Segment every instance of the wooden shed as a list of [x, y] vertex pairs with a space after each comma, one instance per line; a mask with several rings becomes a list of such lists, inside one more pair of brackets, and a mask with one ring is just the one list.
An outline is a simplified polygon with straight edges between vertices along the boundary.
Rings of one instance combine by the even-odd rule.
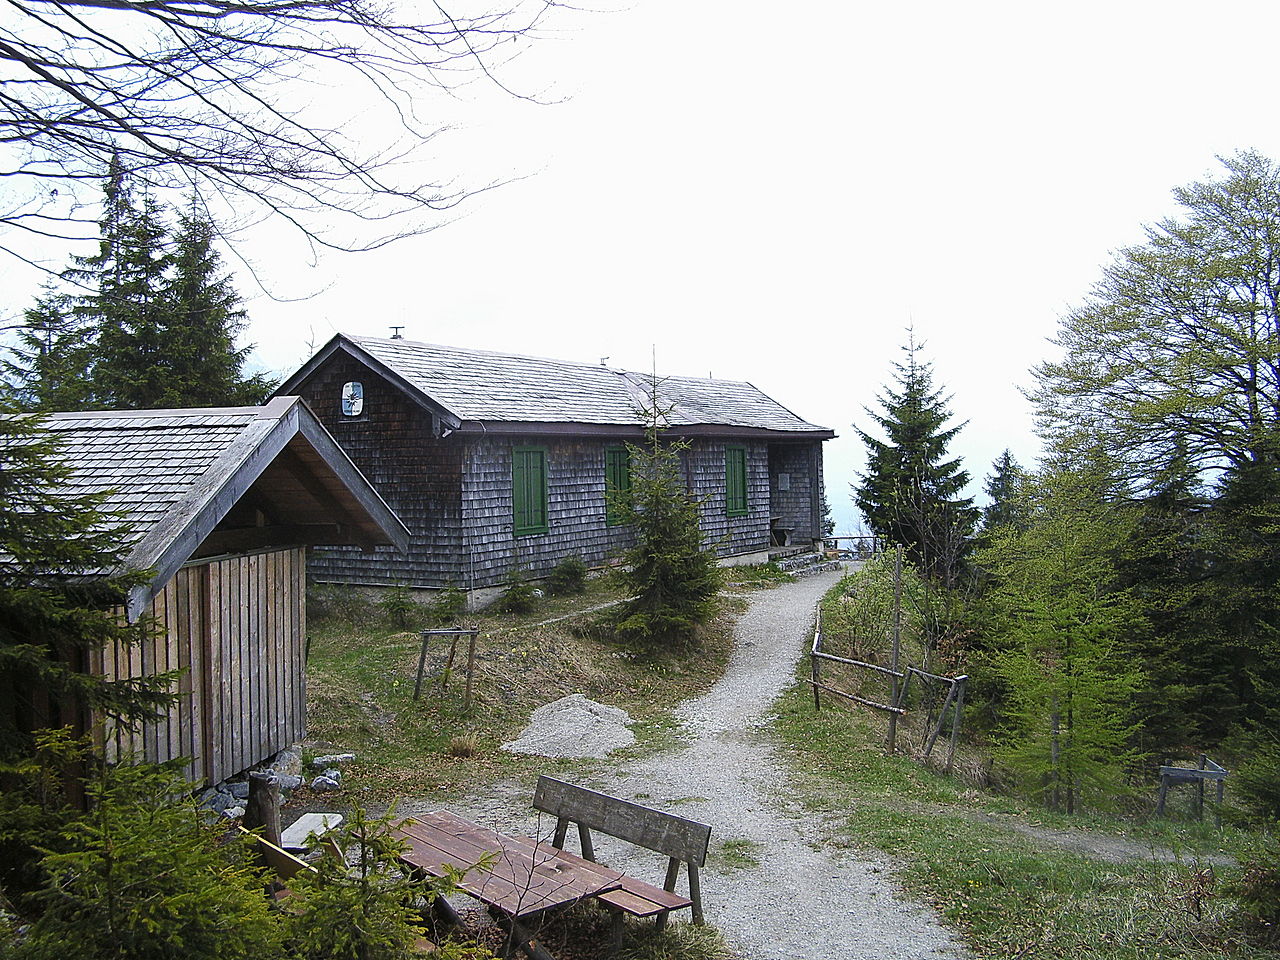
[[[329, 430], [411, 530], [410, 549], [402, 555], [327, 549], [314, 553], [311, 568], [316, 580], [373, 585], [403, 583], [428, 589], [452, 585], [474, 592], [502, 585], [516, 570], [537, 578], [570, 555], [598, 565], [632, 543], [632, 533], [609, 512], [607, 491], [629, 482], [627, 445], [643, 439], [642, 407], [653, 388], [652, 376], [595, 365], [418, 343], [338, 334], [284, 384], [280, 392], [303, 395]], [[836, 434], [803, 420], [750, 383], [707, 378], [663, 377], [656, 383], [669, 437], [689, 442], [682, 460], [689, 488], [702, 503], [701, 522], [706, 544], [726, 562], [768, 559], [770, 547], [818, 542], [823, 534], [822, 442]]]
[[115, 678], [181, 669], [179, 699], [166, 716], [135, 731], [108, 729], [101, 732], [107, 756], [133, 751], [153, 762], [188, 756], [190, 778], [214, 783], [248, 768], [300, 739], [305, 731], [306, 555], [317, 544], [351, 545], [355, 549], [405, 549], [408, 531], [298, 397], [279, 397], [260, 407], [49, 414], [45, 426], [60, 437], [64, 456], [80, 491], [109, 491], [105, 508], [124, 517], [132, 544], [125, 569], [152, 571], [150, 580], [129, 594], [127, 617], [153, 616], [160, 628], [151, 642], [136, 647], [103, 651], [91, 668]]

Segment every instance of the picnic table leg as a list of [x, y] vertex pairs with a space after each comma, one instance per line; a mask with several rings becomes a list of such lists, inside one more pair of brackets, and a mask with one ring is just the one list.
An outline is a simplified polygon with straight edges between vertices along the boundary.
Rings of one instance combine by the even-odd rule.
[[508, 935], [504, 954], [508, 955], [513, 947], [517, 947], [522, 950], [533, 960], [554, 960], [553, 956], [543, 948], [536, 938], [513, 917], [494, 907], [489, 907], [489, 914]]
[[439, 935], [441, 928], [457, 929], [465, 938], [474, 939], [472, 932], [453, 906], [444, 896], [438, 894], [431, 899], [430, 909], [437, 940], [444, 939]]
[[612, 947], [615, 952], [620, 950], [623, 943], [625, 924], [625, 919], [623, 911], [619, 909], [610, 910], [613, 914], [611, 927], [612, 939]]

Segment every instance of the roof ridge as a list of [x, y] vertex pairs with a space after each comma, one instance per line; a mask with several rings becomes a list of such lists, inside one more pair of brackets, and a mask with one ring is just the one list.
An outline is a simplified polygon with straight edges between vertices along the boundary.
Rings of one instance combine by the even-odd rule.
[[[338, 334], [354, 343], [374, 343], [392, 346], [398, 345], [424, 347], [437, 350], [450, 351], [472, 356], [496, 357], [548, 363], [569, 367], [608, 371], [620, 375], [630, 377], [652, 378], [656, 374], [603, 364], [592, 364], [587, 362], [516, 352], [492, 350], [482, 348], [466, 347], [408, 339], [403, 337], [395, 338], [363, 336], [341, 333]], [[679, 380], [686, 381], [743, 384], [747, 381], [722, 378], [675, 374], [657, 374], [659, 380]]]

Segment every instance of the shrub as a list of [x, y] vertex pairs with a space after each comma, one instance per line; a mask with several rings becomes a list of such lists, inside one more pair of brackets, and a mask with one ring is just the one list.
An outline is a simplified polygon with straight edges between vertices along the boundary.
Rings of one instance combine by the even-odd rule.
[[514, 614], [526, 614], [532, 612], [536, 607], [536, 595], [532, 586], [521, 572], [516, 572], [512, 577], [506, 589], [493, 605], [491, 609], [496, 612]]
[[467, 602], [467, 593], [455, 585], [450, 585], [440, 592], [436, 598], [430, 605], [430, 612], [433, 622], [438, 626], [447, 626], [454, 623], [466, 612]]
[[1251, 750], [1248, 759], [1242, 761], [1232, 777], [1232, 786], [1243, 807], [1246, 819], [1264, 823], [1280, 823], [1280, 739], [1269, 732], [1258, 732], [1246, 743]]
[[1231, 891], [1237, 898], [1246, 928], [1260, 943], [1271, 946], [1280, 945], [1280, 838], [1275, 831], [1280, 827], [1279, 823], [1272, 825], [1271, 831], [1262, 834], [1248, 857], [1244, 861], [1242, 875]]
[[334, 621], [349, 624], [359, 624], [369, 620], [371, 602], [362, 589], [345, 584], [311, 584], [307, 590], [308, 616], [318, 621]]
[[422, 607], [415, 599], [409, 587], [403, 583], [397, 583], [383, 590], [378, 600], [379, 607], [388, 624], [395, 629], [404, 630], [412, 629], [421, 618], [423, 613]]
[[43, 911], [10, 955], [23, 960], [65, 960], [70, 944], [77, 959], [166, 960], [173, 957], [233, 960], [272, 956], [279, 943], [279, 930], [254, 871], [230, 861], [220, 841], [222, 830], [207, 824], [193, 802], [183, 798], [189, 787], [171, 766], [126, 762], [113, 766], [100, 766], [85, 780], [90, 812], [70, 820], [62, 832], [62, 849], [43, 856], [44, 884], [36, 896]]
[[563, 559], [552, 571], [545, 581], [550, 593], [557, 596], [583, 593], [585, 588], [588, 569], [586, 563], [580, 558], [575, 556]]

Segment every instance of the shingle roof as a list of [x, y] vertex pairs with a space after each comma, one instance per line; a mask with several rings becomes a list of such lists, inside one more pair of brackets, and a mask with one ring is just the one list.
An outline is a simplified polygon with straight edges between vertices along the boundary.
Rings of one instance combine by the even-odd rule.
[[[651, 392], [651, 375], [580, 363], [420, 343], [401, 339], [387, 339], [338, 335], [330, 346], [346, 341], [402, 378], [404, 382], [455, 415], [460, 421], [637, 425], [643, 423], [639, 405]], [[731, 427], [777, 432], [834, 435], [829, 429], [806, 422], [749, 383], [707, 378], [659, 377], [658, 386], [659, 401], [672, 427], [701, 425]], [[311, 363], [287, 382], [281, 390], [289, 389], [312, 368]]]
[[[160, 587], [184, 563], [254, 483], [271, 476], [270, 488], [259, 486], [260, 495], [273, 490], [285, 523], [311, 522], [316, 517], [345, 529], [340, 539], [324, 542], [392, 543], [404, 550], [409, 532], [298, 397], [278, 397], [263, 407], [47, 414], [43, 426], [60, 437], [60, 453], [72, 472], [67, 484], [76, 492], [106, 493], [104, 509], [122, 518], [127, 525], [122, 544], [127, 548], [126, 569], [154, 571], [149, 590]], [[306, 496], [297, 491], [296, 469], [315, 477]], [[130, 598], [130, 614], [144, 600], [141, 593]]]
[[68, 485], [75, 493], [107, 493], [104, 510], [126, 517], [130, 527], [126, 543], [137, 543], [152, 531], [210, 469], [217, 457], [257, 420], [258, 408], [240, 408], [217, 413], [196, 411], [184, 416], [181, 411], [144, 411], [99, 415], [79, 413], [54, 413], [45, 420], [45, 427], [60, 436], [63, 457], [73, 470]]

